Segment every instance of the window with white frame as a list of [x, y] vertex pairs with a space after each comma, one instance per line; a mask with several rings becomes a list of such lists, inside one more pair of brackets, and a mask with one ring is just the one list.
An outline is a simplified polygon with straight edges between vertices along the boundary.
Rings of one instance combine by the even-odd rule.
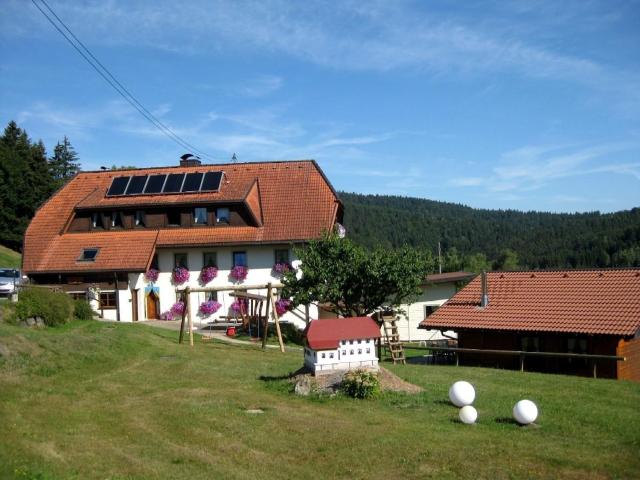
[[208, 223], [207, 218], [208, 213], [207, 212], [207, 208], [205, 207], [196, 207], [194, 208], [193, 217], [193, 222], [196, 224], [201, 225], [205, 225]]

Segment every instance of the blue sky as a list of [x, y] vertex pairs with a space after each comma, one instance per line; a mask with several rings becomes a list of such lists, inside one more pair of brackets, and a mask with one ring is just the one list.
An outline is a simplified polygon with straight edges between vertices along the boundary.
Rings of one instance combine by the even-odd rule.
[[[373, 2], [255, 1], [81, 1], [47, 0], [52, 8], [93, 52], [144, 105], [183, 138], [222, 163], [236, 153], [240, 161], [315, 158], [338, 190], [412, 196], [467, 204], [473, 207], [555, 211], [612, 211], [640, 206], [640, 1], [528, 1], [524, 2], [386, 1]], [[28, 0], [4, 0], [0, 25], [0, 119], [5, 124], [13, 118], [35, 138], [43, 138], [49, 150], [66, 134], [80, 155], [84, 169], [116, 165], [154, 166], [175, 164], [185, 149], [166, 138], [121, 98], [77, 54]]]

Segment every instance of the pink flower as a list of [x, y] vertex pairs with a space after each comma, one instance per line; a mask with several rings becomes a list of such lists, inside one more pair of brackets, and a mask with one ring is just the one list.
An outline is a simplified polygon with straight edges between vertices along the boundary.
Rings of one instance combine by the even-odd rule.
[[232, 278], [239, 282], [245, 280], [248, 274], [248, 268], [244, 266], [239, 265], [232, 268], [230, 275]]
[[283, 262], [278, 262], [280, 263], [275, 263], [273, 267], [273, 270], [276, 274], [281, 275], [285, 273], [291, 269], [291, 267], [289, 263]]
[[145, 276], [146, 280], [152, 283], [156, 282], [157, 281], [159, 276], [159, 272], [157, 269], [151, 268], [146, 272]]
[[218, 269], [217, 268], [213, 266], [209, 266], [202, 269], [200, 275], [200, 280], [203, 285], [207, 284], [214, 279], [215, 279], [218, 273]]
[[246, 313], [247, 311], [247, 303], [245, 299], [239, 298], [241, 299], [236, 299], [231, 305], [231, 309], [237, 314], [242, 313]]
[[209, 300], [202, 303], [199, 308], [200, 313], [204, 316], [208, 316], [216, 312], [220, 309], [222, 305], [218, 302], [213, 300]]
[[170, 310], [173, 314], [178, 316], [183, 314], [185, 310], [185, 305], [183, 302], [179, 301], [175, 303], [174, 304]]
[[278, 315], [281, 316], [283, 315], [290, 309], [291, 305], [291, 301], [287, 299], [283, 299], [281, 298], [275, 302], [275, 308]]
[[173, 272], [173, 279], [175, 284], [182, 284], [188, 281], [190, 276], [189, 272], [186, 268], [182, 267], [176, 267]]

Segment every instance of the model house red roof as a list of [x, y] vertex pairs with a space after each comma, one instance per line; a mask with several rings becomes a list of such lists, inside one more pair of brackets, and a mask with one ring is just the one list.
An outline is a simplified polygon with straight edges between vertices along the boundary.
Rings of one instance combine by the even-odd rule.
[[[50, 198], [37, 212], [24, 236], [23, 270], [27, 273], [96, 271], [142, 271], [147, 268], [157, 247], [215, 246], [220, 245], [299, 242], [320, 237], [323, 231], [333, 229], [341, 205], [336, 193], [316, 163], [311, 160], [298, 161], [266, 162], [137, 169], [125, 171], [81, 172]], [[75, 233], [64, 231], [76, 211], [112, 210], [116, 208], [171, 205], [226, 204], [243, 203], [255, 222], [255, 226], [141, 229]], [[218, 192], [108, 197], [106, 193], [114, 177], [126, 175], [140, 175], [203, 172], [220, 171], [225, 173]], [[99, 252], [94, 262], [78, 262], [83, 248], [98, 248]]]
[[339, 342], [343, 340], [373, 339], [380, 338], [380, 328], [374, 320], [369, 317], [351, 317], [347, 318], [312, 320], [305, 330], [307, 341], [310, 348], [317, 350], [335, 349], [339, 347]]
[[620, 335], [625, 336], [634, 335], [640, 328], [640, 269], [617, 269], [613, 270], [580, 270], [533, 272], [492, 272], [487, 274], [489, 304], [484, 308], [480, 306], [481, 292], [481, 275], [477, 277], [421, 323], [421, 328], [500, 330]]

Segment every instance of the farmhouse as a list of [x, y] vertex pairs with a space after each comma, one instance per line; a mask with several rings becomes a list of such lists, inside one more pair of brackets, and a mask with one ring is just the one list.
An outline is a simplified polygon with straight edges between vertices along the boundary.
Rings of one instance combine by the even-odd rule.
[[[168, 167], [79, 173], [40, 208], [27, 229], [24, 242], [23, 269], [33, 283], [58, 285], [73, 296], [93, 299], [93, 306], [107, 318], [126, 322], [158, 318], [177, 301], [176, 287], [215, 287], [278, 284], [281, 270], [297, 263], [291, 247], [319, 237], [342, 221], [343, 209], [335, 191], [315, 161], [289, 161], [203, 165], [195, 157], [184, 155], [178, 166]], [[228, 292], [203, 292], [191, 296], [190, 307], [195, 312], [202, 301], [215, 300], [223, 306], [213, 316], [234, 315], [230, 308], [234, 300]], [[310, 316], [318, 315], [312, 306], [287, 313], [283, 318], [302, 327]], [[206, 267], [215, 267], [208, 270], [208, 277], [201, 274]], [[181, 271], [177, 279], [174, 272], [179, 266]]]
[[436, 342], [455, 338], [455, 332], [451, 331], [442, 332], [436, 329], [429, 330], [420, 328], [421, 322], [432, 314], [449, 299], [467, 282], [476, 275], [472, 273], [460, 271], [427, 275], [421, 289], [421, 294], [410, 304], [400, 305], [401, 313], [397, 322], [400, 341], [417, 341]]
[[[422, 322], [421, 328], [452, 330], [458, 332], [458, 347], [464, 349], [477, 349], [481, 352], [459, 352], [460, 363], [582, 375], [590, 375], [596, 373], [598, 377], [640, 380], [640, 269], [613, 269], [607, 270], [530, 271], [526, 272], [487, 272], [484, 283], [480, 276], [476, 278], [435, 312]], [[526, 355], [511, 355], [492, 351], [539, 352], [625, 357], [625, 362], [609, 358], [596, 358], [538, 354]]]
[[310, 322], [305, 331], [304, 363], [313, 373], [364, 368], [378, 370], [378, 359], [376, 353], [376, 341], [380, 336], [380, 331], [376, 322], [369, 317], [349, 317], [351, 318], [314, 320]]

